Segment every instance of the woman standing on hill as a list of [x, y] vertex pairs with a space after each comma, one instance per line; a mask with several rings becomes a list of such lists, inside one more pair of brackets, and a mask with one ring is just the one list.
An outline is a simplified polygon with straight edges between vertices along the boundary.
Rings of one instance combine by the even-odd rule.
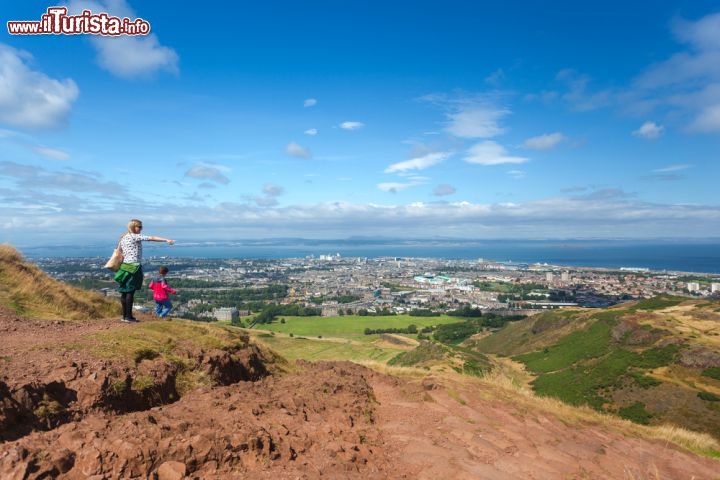
[[119, 283], [119, 291], [121, 294], [121, 302], [123, 313], [122, 322], [138, 322], [133, 315], [134, 292], [142, 287], [143, 279], [143, 272], [141, 263], [142, 259], [142, 242], [146, 241], [165, 242], [172, 246], [174, 240], [154, 236], [140, 235], [143, 228], [142, 221], [133, 218], [128, 224], [128, 233], [123, 234], [119, 241], [119, 247], [123, 255], [123, 262], [115, 276], [115, 280]]

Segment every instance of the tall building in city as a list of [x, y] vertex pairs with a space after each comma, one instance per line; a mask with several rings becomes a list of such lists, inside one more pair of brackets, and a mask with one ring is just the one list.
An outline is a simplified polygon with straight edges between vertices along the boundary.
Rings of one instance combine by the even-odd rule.
[[552, 272], [547, 272], [546, 275], [546, 282], [548, 283], [552, 283], [554, 279], [554, 276]]
[[561, 273], [561, 281], [564, 282], [568, 282], [570, 281], [570, 277], [569, 272], [566, 271]]
[[687, 290], [690, 292], [696, 292], [700, 290], [700, 286], [699, 283], [695, 282], [690, 282], [688, 283], [687, 284]]
[[711, 293], [715, 293], [720, 292], [720, 283], [711, 283]]

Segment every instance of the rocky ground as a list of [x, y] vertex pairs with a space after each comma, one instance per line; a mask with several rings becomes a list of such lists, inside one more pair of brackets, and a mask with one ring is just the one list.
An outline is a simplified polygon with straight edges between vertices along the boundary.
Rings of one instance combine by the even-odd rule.
[[[568, 423], [552, 414], [534, 411], [482, 389], [479, 383], [450, 378], [393, 377], [347, 362], [300, 363], [282, 375], [266, 366], [263, 352], [250, 343], [241, 343], [232, 349], [186, 349], [186, 360], [216, 380], [217, 385], [180, 393], [175, 364], [150, 358], [131, 363], [93, 357], [87, 348], [72, 348], [78, 339], [94, 332], [118, 328], [133, 329], [114, 320], [75, 322], [29, 320], [0, 312], [0, 479], [100, 479], [113, 478], [162, 479], [286, 478], [565, 479], [717, 479], [720, 475], [720, 462], [693, 454], [667, 443], [625, 436], [604, 425]], [[142, 389], [133, 388], [140, 378], [152, 380]]]

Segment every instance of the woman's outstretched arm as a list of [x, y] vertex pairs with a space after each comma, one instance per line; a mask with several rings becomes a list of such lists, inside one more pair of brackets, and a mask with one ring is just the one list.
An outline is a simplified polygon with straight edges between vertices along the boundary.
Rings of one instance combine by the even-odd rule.
[[175, 243], [175, 240], [163, 238], [164, 237], [150, 236], [149, 239], [150, 241], [161, 242], [165, 242], [171, 245]]

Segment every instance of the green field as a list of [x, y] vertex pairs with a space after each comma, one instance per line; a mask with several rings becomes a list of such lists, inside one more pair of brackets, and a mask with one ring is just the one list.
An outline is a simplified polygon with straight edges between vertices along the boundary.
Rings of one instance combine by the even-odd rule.
[[[349, 316], [327, 317], [312, 316], [308, 317], [294, 316], [279, 316], [273, 323], [256, 325], [255, 329], [267, 330], [285, 333], [292, 333], [296, 336], [318, 337], [316, 336], [346, 338], [366, 342], [375, 341], [380, 335], [363, 335], [366, 328], [372, 329], [391, 328], [404, 328], [412, 324], [416, 325], [419, 329], [426, 326], [460, 322], [464, 320], [459, 318], [446, 316], [430, 317], [415, 317], [407, 315], [387, 316], [362, 316], [353, 315]], [[280, 318], [285, 319], [286, 323], [281, 323]]]
[[403, 350], [386, 347], [378, 347], [370, 343], [360, 343], [350, 340], [324, 339], [312, 339], [282, 336], [274, 336], [267, 334], [253, 335], [253, 337], [279, 353], [289, 360], [293, 361], [297, 359], [312, 360], [340, 360], [363, 361], [369, 360], [381, 362], [386, 362], [403, 351]]

